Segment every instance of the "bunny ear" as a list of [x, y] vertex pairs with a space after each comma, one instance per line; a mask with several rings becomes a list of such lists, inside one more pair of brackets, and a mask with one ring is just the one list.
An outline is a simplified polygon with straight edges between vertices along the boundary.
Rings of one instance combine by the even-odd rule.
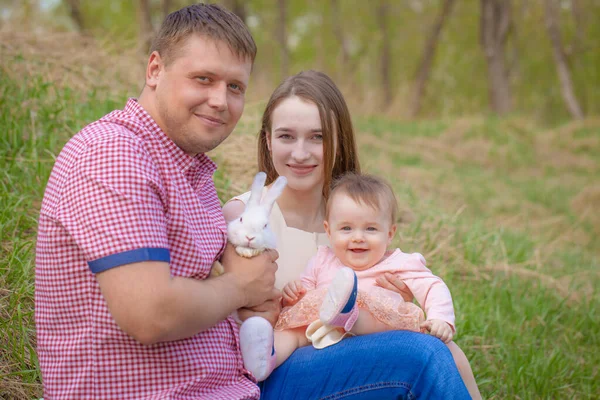
[[266, 207], [270, 211], [274, 204], [277, 199], [282, 193], [287, 183], [287, 179], [283, 176], [279, 176], [271, 187], [268, 191], [266, 195], [262, 206]]
[[264, 186], [266, 179], [266, 173], [262, 172], [258, 172], [255, 176], [252, 184], [250, 198], [249, 198], [247, 206], [256, 206], [260, 203]]

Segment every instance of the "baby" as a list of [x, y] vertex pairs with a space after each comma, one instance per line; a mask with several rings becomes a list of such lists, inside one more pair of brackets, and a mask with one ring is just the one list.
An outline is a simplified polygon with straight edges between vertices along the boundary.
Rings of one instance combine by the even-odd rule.
[[[323, 348], [338, 342], [345, 337], [399, 329], [428, 332], [446, 343], [451, 341], [455, 332], [455, 316], [450, 292], [445, 283], [425, 266], [425, 260], [420, 253], [407, 254], [398, 249], [391, 252], [386, 251], [396, 233], [397, 202], [391, 187], [379, 178], [365, 175], [347, 174], [334, 183], [327, 205], [324, 226], [332, 247], [319, 247], [317, 253], [310, 261], [300, 279], [288, 283], [283, 289], [283, 309], [274, 331], [269, 322], [261, 317], [253, 317], [246, 320], [240, 328], [240, 343], [245, 366], [260, 381], [264, 380], [298, 348], [312, 343], [315, 348]], [[426, 320], [420, 307], [404, 301], [399, 294], [377, 286], [377, 279], [387, 273], [395, 274], [406, 284], [426, 313]]]

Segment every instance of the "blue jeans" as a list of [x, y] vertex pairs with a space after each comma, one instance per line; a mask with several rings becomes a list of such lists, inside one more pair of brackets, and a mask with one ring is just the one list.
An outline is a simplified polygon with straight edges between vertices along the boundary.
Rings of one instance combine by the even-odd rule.
[[339, 343], [321, 350], [317, 350], [310, 346], [297, 349], [288, 360], [273, 372], [269, 378], [260, 384], [261, 392], [261, 400], [300, 399], [304, 400], [321, 399], [344, 399], [348, 400], [391, 399], [471, 399], [460, 376], [451, 354], [446, 345], [439, 339], [428, 335], [406, 331], [390, 331], [375, 334], [344, 339]]

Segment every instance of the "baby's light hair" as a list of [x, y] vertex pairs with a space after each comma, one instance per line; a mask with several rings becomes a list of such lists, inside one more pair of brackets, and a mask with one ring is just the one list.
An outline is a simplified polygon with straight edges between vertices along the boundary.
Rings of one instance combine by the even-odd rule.
[[330, 209], [332, 202], [336, 195], [341, 194], [345, 194], [358, 204], [363, 204], [368, 206], [377, 211], [388, 211], [392, 225], [395, 224], [398, 212], [398, 206], [396, 197], [390, 185], [383, 179], [372, 175], [353, 173], [346, 173], [333, 182], [331, 189], [330, 196], [327, 203], [326, 210], [325, 219], [329, 220]]

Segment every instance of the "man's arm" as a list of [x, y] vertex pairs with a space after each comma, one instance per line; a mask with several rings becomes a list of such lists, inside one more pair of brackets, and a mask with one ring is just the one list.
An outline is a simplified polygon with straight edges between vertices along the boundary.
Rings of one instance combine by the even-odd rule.
[[203, 280], [170, 276], [169, 263], [149, 261], [129, 264], [113, 268], [97, 274], [97, 279], [109, 310], [120, 328], [140, 342], [148, 345], [160, 342], [178, 340], [190, 337], [213, 326], [224, 319], [238, 308], [260, 304], [269, 299], [279, 296], [279, 292], [273, 288], [275, 277], [277, 252], [269, 251], [251, 259], [239, 258], [231, 246], [227, 246], [222, 262], [226, 273], [220, 277]]
[[[280, 298], [267, 301], [254, 307], [249, 308], [243, 307], [238, 310], [238, 317], [243, 321], [253, 316], [258, 316], [266, 318], [274, 327], [276, 323], [282, 308]], [[223, 208], [223, 213], [226, 221], [228, 222], [239, 217], [243, 212], [245, 208], [245, 204], [241, 201], [236, 199], [228, 201]]]

